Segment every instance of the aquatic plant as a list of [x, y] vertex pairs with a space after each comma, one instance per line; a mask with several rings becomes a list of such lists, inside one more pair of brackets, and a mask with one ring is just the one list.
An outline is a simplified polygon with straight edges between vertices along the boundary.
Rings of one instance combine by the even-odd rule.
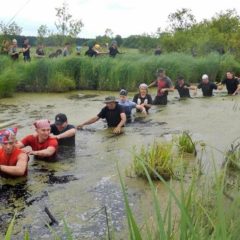
[[[215, 172], [211, 183], [209, 179], [192, 175], [190, 183], [186, 184], [185, 180], [183, 175], [177, 192], [172, 182], [166, 182], [164, 178], [153, 169], [149, 165], [142, 157], [139, 161], [147, 177], [152, 194], [153, 204], [153, 211], [148, 211], [150, 215], [143, 226], [139, 226], [134, 215], [129, 202], [125, 184], [119, 170], [118, 171], [124, 198], [127, 217], [129, 224], [129, 237], [131, 240], [136, 239], [147, 239], [151, 240], [156, 239], [166, 240], [189, 239], [203, 240], [218, 239], [226, 239], [233, 240], [238, 239], [240, 232], [238, 226], [240, 222], [238, 211], [240, 204], [239, 200], [240, 196], [239, 192], [236, 187], [236, 201], [229, 202], [224, 193], [224, 189], [226, 174], [226, 167], [219, 173]], [[165, 199], [163, 203], [159, 195], [157, 187], [152, 180], [148, 168], [152, 171], [163, 184], [168, 193], [168, 199]]]
[[180, 152], [191, 153], [195, 153], [196, 155], [196, 149], [195, 144], [192, 139], [189, 133], [185, 131], [177, 137], [177, 145]]
[[167, 143], [154, 141], [151, 145], [147, 146], [147, 147], [143, 145], [138, 153], [135, 149], [133, 155], [133, 163], [131, 167], [135, 174], [139, 177], [147, 178], [146, 174], [139, 159], [143, 159], [146, 161], [149, 174], [151, 178], [156, 179], [156, 175], [154, 173], [151, 169], [153, 169], [159, 173], [165, 180], [168, 180], [174, 176], [176, 168], [180, 165], [180, 160], [175, 157], [173, 151], [173, 144], [171, 143]]

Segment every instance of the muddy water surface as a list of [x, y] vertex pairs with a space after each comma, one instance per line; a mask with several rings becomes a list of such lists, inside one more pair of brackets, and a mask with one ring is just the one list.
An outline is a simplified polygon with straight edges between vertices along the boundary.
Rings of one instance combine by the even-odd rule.
[[[43, 210], [46, 206], [58, 221], [59, 225], [52, 225], [53, 229], [64, 239], [62, 218], [66, 220], [76, 239], [104, 239], [107, 229], [105, 207], [107, 211], [110, 224], [114, 228], [116, 239], [127, 239], [127, 231], [123, 200], [116, 169], [117, 160], [123, 175], [131, 162], [131, 153], [133, 145], [149, 144], [155, 139], [168, 140], [183, 130], [188, 130], [196, 141], [203, 141], [207, 143], [207, 152], [202, 157], [205, 174], [209, 174], [212, 170], [212, 158], [219, 167], [223, 159], [221, 152], [226, 150], [232, 141], [240, 135], [239, 127], [240, 111], [240, 97], [232, 97], [216, 96], [212, 98], [196, 98], [178, 102], [175, 95], [171, 95], [169, 104], [165, 107], [154, 107], [146, 118], [136, 115], [136, 122], [126, 127], [123, 135], [115, 136], [106, 127], [106, 123], [100, 121], [78, 132], [76, 138], [76, 149], [65, 148], [60, 154], [58, 161], [50, 163], [31, 159], [29, 163], [29, 170], [28, 179], [12, 180], [0, 179], [0, 239], [14, 213], [17, 210], [17, 219], [15, 227], [15, 239], [22, 239], [23, 230], [27, 228], [33, 239], [51, 239], [51, 234], [46, 224], [50, 224], [51, 220]], [[48, 118], [53, 121], [56, 114], [60, 112], [67, 114], [70, 123], [77, 124], [97, 114], [103, 105], [102, 100], [110, 93], [102, 92], [74, 92], [66, 94], [18, 94], [13, 98], [0, 100], [0, 128], [17, 124], [19, 127], [18, 140], [34, 131], [32, 124], [35, 119]], [[150, 194], [148, 186], [144, 181], [133, 178], [126, 178], [130, 202], [140, 222], [144, 219], [144, 209], [147, 213], [151, 205]], [[158, 189], [163, 200], [168, 197], [162, 185]]]

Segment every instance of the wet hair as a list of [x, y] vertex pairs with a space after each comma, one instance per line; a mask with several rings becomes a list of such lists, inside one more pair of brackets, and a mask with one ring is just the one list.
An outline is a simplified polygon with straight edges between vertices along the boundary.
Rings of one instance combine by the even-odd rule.
[[177, 79], [177, 81], [184, 80], [184, 77], [182, 76], [178, 76]]

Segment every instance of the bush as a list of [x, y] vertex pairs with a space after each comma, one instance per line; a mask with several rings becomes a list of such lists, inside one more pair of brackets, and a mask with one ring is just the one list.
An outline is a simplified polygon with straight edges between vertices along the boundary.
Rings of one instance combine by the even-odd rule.
[[0, 76], [0, 98], [7, 97], [11, 97], [14, 92], [16, 88], [17, 84], [17, 80], [16, 72], [15, 72], [10, 69], [6, 69]]
[[177, 141], [177, 145], [180, 152], [191, 153], [195, 153], [196, 151], [195, 147], [195, 143], [193, 141], [191, 137], [187, 132], [183, 132], [179, 137], [178, 135]]

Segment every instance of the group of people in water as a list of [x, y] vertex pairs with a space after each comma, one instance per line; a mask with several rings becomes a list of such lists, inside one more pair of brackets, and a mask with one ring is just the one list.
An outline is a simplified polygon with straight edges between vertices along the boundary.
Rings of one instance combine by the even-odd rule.
[[[100, 119], [105, 119], [109, 128], [113, 128], [113, 133], [120, 134], [124, 126], [132, 122], [132, 109], [136, 108], [136, 111], [143, 115], [147, 115], [152, 105], [166, 105], [168, 101], [167, 99], [168, 93], [177, 90], [179, 94], [180, 98], [191, 98], [190, 90], [193, 90], [193, 94], [197, 94], [197, 89], [201, 89], [203, 96], [209, 97], [213, 96], [213, 89], [221, 90], [225, 84], [229, 95], [237, 95], [240, 91], [240, 83], [238, 78], [234, 76], [234, 72], [228, 71], [221, 83], [217, 84], [210, 82], [208, 76], [205, 74], [202, 75], [202, 81], [197, 86], [193, 86], [186, 83], [183, 77], [178, 77], [174, 87], [170, 78], [166, 74], [164, 69], [160, 69], [157, 73], [157, 79], [148, 85], [144, 83], [139, 85], [139, 92], [133, 96], [132, 101], [128, 99], [128, 91], [121, 88], [118, 101], [114, 96], [107, 96], [104, 101], [105, 105], [97, 115], [82, 123], [75, 127], [68, 123], [67, 117], [64, 113], [60, 113], [55, 116], [55, 121], [52, 125], [48, 119], [41, 119], [34, 122], [35, 132], [25, 137], [19, 141], [16, 140], [17, 128], [9, 128], [0, 130], [0, 175], [4, 177], [11, 177], [26, 176], [29, 157], [32, 154], [36, 159], [49, 160], [56, 158], [58, 149], [62, 146], [75, 146], [75, 137], [77, 129], [81, 129], [85, 126], [95, 123]], [[148, 91], [148, 87], [157, 86], [157, 94], [154, 101]]]
[[[21, 54], [23, 54], [23, 59], [26, 63], [27, 62], [31, 61], [31, 50], [30, 52], [31, 46], [27, 37], [23, 42], [22, 46], [19, 50], [17, 39], [13, 39], [11, 43], [9, 41], [5, 41], [3, 42], [1, 52], [5, 54], [8, 54], [12, 59], [13, 60], [18, 60]], [[85, 56], [94, 57], [96, 57], [100, 55], [109, 55], [110, 57], [114, 57], [118, 54], [121, 54], [118, 49], [118, 46], [116, 41], [112, 41], [111, 45], [108, 48], [108, 44], [107, 47], [108, 51], [102, 51], [101, 46], [98, 44], [89, 44], [89, 49], [85, 52]], [[62, 56], [66, 57], [70, 55], [71, 51], [70, 52], [71, 47], [70, 43], [65, 43], [64, 48], [62, 49], [57, 49], [56, 51], [49, 54], [48, 57], [51, 58]], [[39, 58], [43, 58], [46, 57], [46, 52], [45, 52], [43, 44], [39, 44], [36, 48], [35, 57]], [[81, 55], [81, 46], [77, 46], [76, 49], [76, 55]]]

